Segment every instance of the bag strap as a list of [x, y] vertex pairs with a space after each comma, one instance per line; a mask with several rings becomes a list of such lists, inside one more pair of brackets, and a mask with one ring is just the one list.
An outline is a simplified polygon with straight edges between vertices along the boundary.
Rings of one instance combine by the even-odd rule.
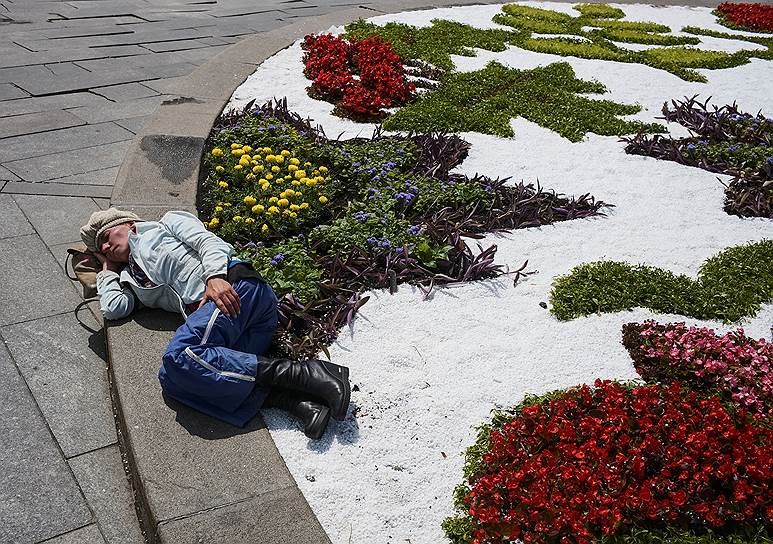
[[[72, 264], [72, 260], [74, 256], [80, 252], [72, 248], [67, 248], [67, 254], [64, 266], [65, 272], [68, 277], [69, 278], [74, 281], [78, 281], [78, 279], [74, 272], [74, 268]], [[73, 270], [71, 275], [70, 270]]]

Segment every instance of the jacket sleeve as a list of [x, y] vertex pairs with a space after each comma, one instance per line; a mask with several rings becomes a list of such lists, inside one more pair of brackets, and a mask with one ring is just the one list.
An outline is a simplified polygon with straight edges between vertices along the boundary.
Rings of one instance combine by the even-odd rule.
[[135, 305], [135, 297], [130, 287], [122, 286], [119, 280], [119, 274], [113, 271], [102, 271], [97, 274], [96, 285], [97, 283], [97, 291], [100, 296], [100, 309], [105, 319], [112, 320], [121, 319], [128, 316], [133, 312]]
[[233, 251], [233, 247], [211, 232], [206, 229], [201, 221], [191, 213], [183, 211], [170, 211], [163, 216], [160, 222], [179, 240], [198, 252], [204, 269], [204, 280], [208, 280], [210, 277], [227, 273], [228, 263]]

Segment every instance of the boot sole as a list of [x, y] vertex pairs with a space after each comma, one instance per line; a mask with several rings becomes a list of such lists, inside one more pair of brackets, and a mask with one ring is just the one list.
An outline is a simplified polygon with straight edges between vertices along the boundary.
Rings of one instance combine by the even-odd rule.
[[318, 413], [309, 426], [304, 430], [307, 437], [314, 440], [320, 439], [324, 434], [329, 422], [330, 414], [330, 409], [325, 405]]
[[345, 386], [344, 391], [344, 401], [342, 404], [342, 409], [336, 411], [331, 413], [331, 417], [337, 421], [341, 421], [345, 419], [347, 414], [350, 401], [351, 391], [351, 387], [349, 381], [349, 371], [348, 367], [340, 366], [337, 365], [337, 368], [331, 368], [327, 365], [324, 367], [331, 373], [339, 377], [343, 380]]

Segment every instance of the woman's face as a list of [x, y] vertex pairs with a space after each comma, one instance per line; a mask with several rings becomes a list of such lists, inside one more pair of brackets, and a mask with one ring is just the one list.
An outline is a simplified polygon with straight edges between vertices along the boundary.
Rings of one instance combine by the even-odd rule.
[[129, 255], [128, 233], [134, 229], [134, 223], [125, 223], [110, 228], [103, 232], [100, 238], [99, 251], [111, 261], [119, 263], [128, 263]]

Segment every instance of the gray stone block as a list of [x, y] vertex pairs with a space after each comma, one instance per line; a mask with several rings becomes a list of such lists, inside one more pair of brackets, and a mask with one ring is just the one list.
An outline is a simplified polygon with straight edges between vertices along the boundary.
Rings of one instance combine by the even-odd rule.
[[20, 88], [10, 83], [0, 83], [0, 101], [21, 98], [29, 96], [29, 94]]
[[98, 94], [114, 101], [123, 101], [149, 97], [158, 95], [159, 93], [139, 83], [129, 83], [112, 86], [93, 89], [90, 92]]
[[119, 167], [115, 166], [106, 169], [96, 170], [80, 174], [54, 179], [47, 183], [54, 184], [89, 185], [113, 186]]
[[38, 156], [41, 149], [49, 153], [58, 153], [93, 146], [133, 139], [133, 134], [125, 129], [113, 123], [101, 123], [53, 131], [36, 135], [28, 135], [5, 139], [0, 147], [0, 162], [4, 163], [9, 161]]
[[[0, 458], [0, 517], [2, 524], [0, 543], [5, 544], [36, 542], [82, 527], [92, 521], [92, 516], [82, 495], [66, 463], [56, 446], [24, 382], [18, 373], [4, 345], [0, 342], [0, 411], [0, 435], [2, 442], [2, 454]], [[7, 300], [0, 293], [1, 308], [5, 308]]]
[[85, 124], [84, 120], [63, 110], [54, 110], [52, 111], [26, 114], [9, 117], [0, 117], [0, 139], [26, 134], [31, 134], [81, 125]]
[[80, 239], [79, 231], [81, 226], [86, 223], [93, 212], [98, 211], [98, 207], [90, 198], [82, 197], [73, 197], [20, 195], [13, 197], [46, 245], [53, 245], [72, 241], [76, 241]]
[[[68, 111], [83, 120], [91, 124], [147, 115], [151, 114], [156, 111], [163, 98], [157, 95], [153, 96], [117, 102], [96, 106], [87, 106], [70, 109]], [[152, 92], [149, 88], [147, 92]]]
[[115, 443], [117, 439], [108, 384], [104, 334], [99, 324], [86, 312], [79, 312], [78, 318], [72, 313], [7, 326], [0, 329], [5, 341], [47, 422], [66, 457], [70, 457]]
[[156, 53], [186, 50], [208, 47], [210, 45], [203, 43], [197, 39], [186, 39], [184, 40], [168, 41], [156, 43], [151, 43], [144, 45], [144, 47]]
[[44, 544], [106, 544], [105, 540], [96, 524], [92, 524], [56, 537], [50, 540], [46, 540]]
[[78, 92], [59, 95], [39, 97], [32, 97], [21, 99], [0, 102], [0, 117], [14, 115], [42, 112], [81, 106], [93, 106], [108, 103], [108, 100], [95, 94], [84, 92]]
[[115, 121], [115, 123], [130, 131], [135, 134], [139, 133], [152, 117], [153, 116], [142, 116], [126, 119], [120, 119]]
[[34, 182], [50, 180], [97, 170], [101, 170], [120, 165], [128, 147], [127, 143], [118, 142], [106, 144], [59, 153], [48, 154], [4, 163], [5, 167], [26, 181]]
[[[0, 295], [0, 326], [53, 315], [73, 310], [81, 300], [77, 293], [70, 283], [61, 273], [61, 269], [37, 235], [28, 235], [0, 240], [0, 255], [4, 255], [0, 262]], [[24, 270], [24, 274], [20, 274], [19, 270]]]
[[134, 506], [133, 492], [126, 475], [121, 454], [116, 444], [108, 447], [84, 454], [69, 460], [70, 465], [95, 515], [108, 544], [146, 544], [141, 530]]
[[[262, 494], [287, 488], [295, 484], [260, 418], [256, 418], [244, 429], [239, 429], [210, 418], [172, 401], [164, 402], [157, 377], [162, 353], [181, 321], [179, 317], [159, 311], [141, 311], [130, 320], [108, 323], [109, 348], [114, 387], [121, 406], [121, 428], [126, 444], [132, 453], [133, 465], [139, 476], [150, 511], [157, 523], [234, 503]], [[228, 542], [212, 532], [210, 542]]]
[[[108, 185], [101, 185], [66, 183], [44, 182], [20, 182], [8, 181], [0, 190], [0, 192], [10, 194], [35, 195], [109, 198], [112, 193], [112, 187]], [[83, 174], [61, 179], [70, 180], [87, 178], [91, 173]], [[118, 168], [112, 168], [113, 172]], [[103, 171], [98, 171], [94, 173], [105, 172]]]
[[20, 178], [11, 172], [0, 165], [0, 180], [5, 181], [18, 181]]
[[27, 220], [11, 196], [7, 194], [0, 194], [0, 232], [0, 238], [5, 238], [30, 234], [34, 233], [32, 226]]
[[297, 487], [293, 486], [284, 489], [262, 494], [252, 499], [194, 515], [183, 520], [174, 520], [160, 523], [159, 532], [162, 544], [181, 544], [207, 542], [210, 535], [218, 535], [218, 541], [233, 544], [324, 544], [330, 541]]

